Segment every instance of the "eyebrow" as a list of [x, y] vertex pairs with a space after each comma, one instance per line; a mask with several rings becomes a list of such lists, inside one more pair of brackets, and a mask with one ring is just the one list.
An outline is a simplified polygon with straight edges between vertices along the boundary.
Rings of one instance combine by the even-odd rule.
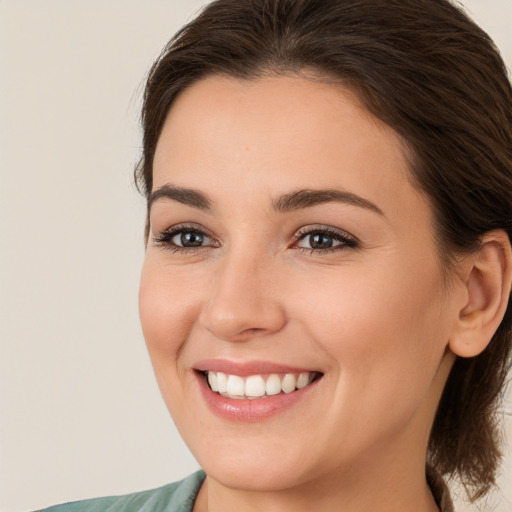
[[211, 210], [212, 204], [209, 198], [203, 193], [193, 189], [179, 187], [171, 184], [167, 184], [160, 187], [151, 193], [148, 203], [148, 210], [150, 210], [153, 203], [162, 198], [167, 198], [198, 209], [206, 211]]
[[335, 189], [325, 189], [321, 190], [311, 189], [302, 189], [276, 198], [273, 202], [274, 209], [279, 212], [287, 212], [310, 207], [320, 204], [331, 202], [338, 202], [352, 205], [372, 211], [380, 215], [384, 216], [383, 212], [377, 205], [370, 201], [353, 193]]
[[[330, 202], [338, 202], [352, 205], [372, 211], [380, 215], [384, 216], [383, 212], [377, 205], [370, 201], [353, 193], [341, 190], [333, 189], [302, 189], [278, 197], [272, 201], [272, 205], [275, 211], [283, 213], [303, 209]], [[164, 198], [170, 199], [181, 203], [204, 211], [208, 211], [212, 209], [212, 202], [206, 194], [194, 189], [185, 188], [169, 184], [165, 184], [151, 193], [148, 204], [149, 211], [153, 203], [158, 200]]]

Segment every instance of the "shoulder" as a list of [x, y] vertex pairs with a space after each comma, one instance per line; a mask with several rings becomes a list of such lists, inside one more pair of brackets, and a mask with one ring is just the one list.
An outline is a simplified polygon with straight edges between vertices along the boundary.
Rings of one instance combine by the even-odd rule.
[[204, 472], [199, 471], [182, 480], [154, 489], [118, 496], [110, 496], [67, 503], [50, 507], [38, 512], [149, 512], [157, 510], [161, 512], [191, 512], [195, 500], [205, 476]]

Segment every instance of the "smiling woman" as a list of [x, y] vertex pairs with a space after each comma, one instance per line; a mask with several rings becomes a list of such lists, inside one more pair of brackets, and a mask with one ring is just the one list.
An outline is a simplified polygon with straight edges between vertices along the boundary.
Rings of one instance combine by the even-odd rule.
[[500, 450], [496, 411], [510, 363], [511, 334], [512, 232], [512, 93], [502, 61], [488, 36], [447, 0], [215, 0], [171, 41], [149, 73], [143, 108], [144, 150], [136, 175], [147, 200], [146, 250], [139, 295], [142, 327], [160, 391], [179, 431], [203, 470], [181, 482], [151, 491], [64, 505], [51, 511], [264, 511], [425, 512], [454, 510], [443, 477], [458, 476], [475, 499], [486, 494], [495, 482]]
[[[157, 379], [180, 432], [210, 479], [208, 488], [222, 504], [226, 489], [239, 488], [265, 494], [289, 489], [291, 509], [337, 509], [349, 491], [361, 494], [373, 481], [392, 489], [398, 473], [408, 499], [420, 510], [418, 496], [427, 496], [425, 480], [405, 475], [409, 467], [423, 467], [429, 427], [454, 357], [446, 348], [455, 315], [467, 299], [462, 282], [447, 295], [437, 251], [432, 241], [432, 217], [427, 199], [407, 180], [407, 161], [396, 133], [368, 113], [343, 86], [324, 84], [295, 76], [263, 77], [247, 82], [212, 75], [189, 87], [174, 103], [161, 132], [153, 164], [153, 191], [172, 183], [208, 197], [208, 211], [174, 199], [153, 201], [150, 213], [150, 233], [141, 284], [141, 320]], [[375, 510], [377, 498], [381, 507], [396, 509], [397, 500], [405, 498], [392, 492], [387, 506], [380, 495], [358, 505], [359, 510]], [[406, 460], [395, 460], [398, 453], [408, 454]], [[256, 508], [266, 510], [265, 501]]]

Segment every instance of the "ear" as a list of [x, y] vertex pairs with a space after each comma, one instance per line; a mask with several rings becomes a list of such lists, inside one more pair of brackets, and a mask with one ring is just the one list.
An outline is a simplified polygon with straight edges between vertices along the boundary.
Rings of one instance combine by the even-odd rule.
[[501, 322], [506, 311], [511, 291], [512, 271], [512, 253], [509, 239], [504, 230], [496, 230], [487, 233], [483, 236], [480, 248], [465, 258], [463, 263], [464, 271], [464, 282], [467, 301], [459, 312], [456, 324], [449, 341], [449, 348], [455, 354], [462, 357], [473, 357], [481, 353], [488, 345]]

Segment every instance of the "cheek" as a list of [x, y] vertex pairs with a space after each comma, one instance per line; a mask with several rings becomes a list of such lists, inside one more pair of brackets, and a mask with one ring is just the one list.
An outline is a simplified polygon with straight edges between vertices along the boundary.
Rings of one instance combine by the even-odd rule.
[[150, 256], [146, 260], [142, 271], [139, 295], [139, 311], [143, 333], [156, 376], [160, 383], [162, 373], [166, 373], [166, 379], [174, 377], [168, 373], [170, 368], [175, 368], [180, 351], [190, 332], [198, 314], [197, 297], [183, 275], [179, 275], [160, 265], [153, 263]]
[[395, 267], [390, 265], [369, 267], [357, 269], [353, 267], [322, 275], [316, 275], [315, 283], [303, 282], [303, 290], [297, 290], [299, 296], [304, 297], [293, 316], [309, 320], [306, 326], [314, 338], [336, 363], [338, 372], [343, 383], [342, 392], [348, 392], [342, 399], [349, 400], [348, 390], [354, 388], [360, 391], [354, 395], [358, 400], [377, 400], [383, 405], [395, 399], [398, 392], [421, 397], [428, 388], [444, 352], [448, 335], [448, 315], [443, 315], [443, 295], [437, 267], [430, 262], [425, 262], [421, 272], [408, 271], [406, 264], [401, 262]]
[[[437, 273], [428, 274], [426, 267], [422, 280], [408, 272], [390, 271], [375, 267], [357, 271], [353, 268], [344, 272], [335, 273], [324, 281], [317, 276], [316, 283], [306, 283], [300, 294], [307, 297], [293, 315], [302, 319], [315, 341], [330, 357], [334, 371], [329, 374], [332, 389], [331, 406], [325, 412], [323, 422], [326, 438], [333, 432], [345, 434], [328, 437], [331, 441], [330, 448], [351, 457], [377, 442], [386, 444], [394, 442], [423, 416], [423, 405], [432, 392], [432, 385], [444, 352], [446, 329], [440, 314], [442, 294], [438, 289]], [[351, 439], [350, 450], [344, 444], [345, 439]]]

